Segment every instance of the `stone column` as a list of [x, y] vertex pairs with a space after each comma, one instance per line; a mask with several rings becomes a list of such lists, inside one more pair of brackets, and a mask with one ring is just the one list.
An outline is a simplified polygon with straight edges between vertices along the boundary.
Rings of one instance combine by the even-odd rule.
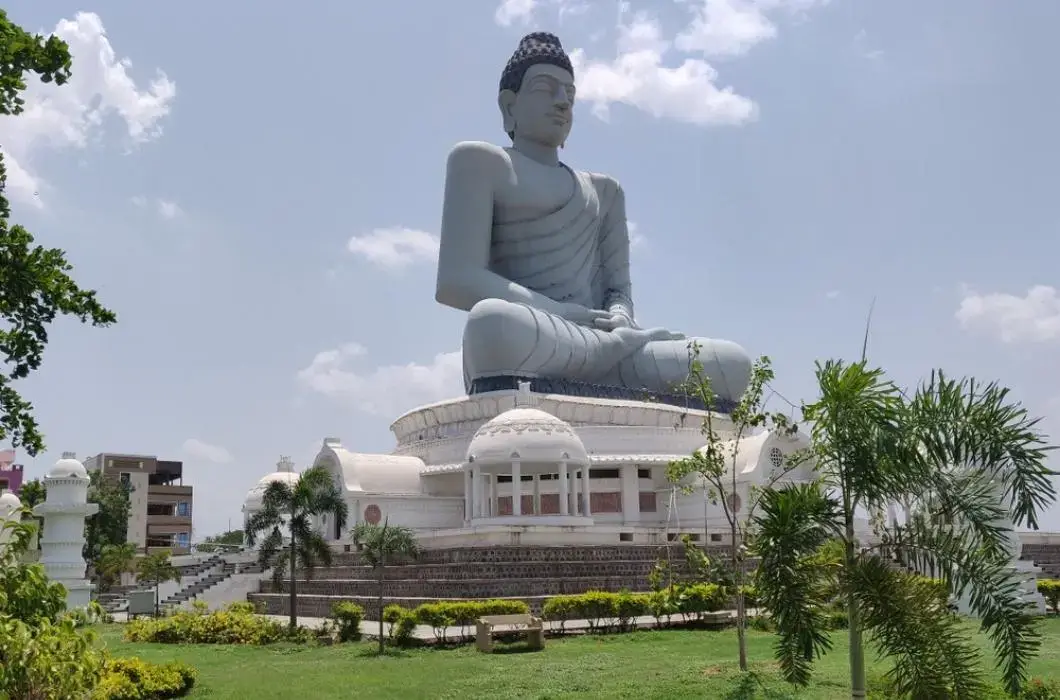
[[512, 516], [518, 516], [522, 515], [521, 497], [522, 497], [521, 480], [521, 462], [517, 459], [512, 461], [511, 469], [512, 485], [511, 489], [512, 507]]
[[498, 474], [492, 474], [489, 479], [490, 485], [490, 517], [498, 517]]
[[621, 467], [621, 504], [623, 519], [626, 523], [634, 523], [639, 522], [640, 516], [638, 465], [633, 464], [626, 464]]
[[576, 470], [569, 473], [569, 485], [568, 490], [570, 503], [569, 507], [571, 515], [580, 515], [581, 512], [578, 503], [577, 495], [579, 490], [578, 481], [578, 471]]
[[476, 518], [482, 518], [485, 514], [485, 495], [486, 497], [485, 486], [486, 476], [481, 467], [477, 467], [473, 476], [474, 504], [474, 513]]
[[587, 466], [582, 468], [582, 491], [583, 495], [582, 514], [585, 518], [591, 516], [590, 499], [590, 468]]
[[566, 462], [560, 462], [559, 467], [559, 514], [563, 516], [569, 515], [568, 476], [568, 468]]
[[536, 474], [532, 476], [533, 492], [533, 505], [532, 509], [534, 515], [541, 515], [541, 503], [540, 480], [540, 476]]
[[473, 490], [472, 467], [467, 464], [464, 469], [464, 503], [465, 515], [464, 519], [465, 523], [469, 523], [474, 516], [473, 509]]

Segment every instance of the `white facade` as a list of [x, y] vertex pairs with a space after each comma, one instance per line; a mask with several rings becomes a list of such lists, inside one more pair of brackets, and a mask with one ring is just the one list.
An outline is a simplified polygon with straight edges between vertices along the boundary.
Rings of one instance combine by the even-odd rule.
[[[293, 488], [298, 482], [300, 475], [295, 469], [293, 461], [287, 457], [281, 457], [276, 466], [276, 471], [260, 479], [256, 485], [247, 492], [242, 508], [244, 533], [246, 533], [251, 517], [261, 510], [265, 493], [271, 483], [276, 482], [285, 483]], [[290, 538], [289, 530], [286, 523], [279, 528], [286, 542]], [[267, 533], [259, 533], [255, 545], [260, 547], [261, 541]]]
[[[728, 542], [728, 526], [720, 505], [705, 504], [701, 489], [687, 496], [667, 481], [666, 468], [671, 461], [688, 456], [705, 444], [701, 428], [704, 412], [662, 404], [622, 400], [534, 394], [524, 388], [467, 396], [420, 407], [399, 417], [391, 427], [398, 443], [392, 454], [366, 454], [349, 451], [337, 438], [326, 438], [313, 464], [331, 471], [351, 510], [346, 530], [358, 521], [397, 523], [414, 529], [424, 547], [445, 547], [469, 544], [581, 544], [660, 543], [686, 533], [699, 541]], [[807, 443], [765, 432], [743, 439], [737, 454], [737, 494], [745, 503], [752, 484], [764, 482], [775, 467]], [[348, 540], [348, 534], [323, 521], [317, 525], [333, 541]], [[715, 431], [724, 436], [732, 427], [725, 415], [716, 415]], [[810, 478], [809, 469], [793, 472], [788, 479]]]
[[83, 557], [85, 519], [98, 512], [99, 505], [87, 503], [88, 475], [83, 465], [77, 461], [73, 453], [65, 453], [43, 480], [48, 493], [45, 502], [33, 508], [33, 515], [44, 518], [43, 532], [40, 540], [41, 550], [40, 562], [50, 580], [60, 583], [67, 589], [67, 609], [83, 608], [89, 604], [93, 587], [85, 578], [87, 564]]

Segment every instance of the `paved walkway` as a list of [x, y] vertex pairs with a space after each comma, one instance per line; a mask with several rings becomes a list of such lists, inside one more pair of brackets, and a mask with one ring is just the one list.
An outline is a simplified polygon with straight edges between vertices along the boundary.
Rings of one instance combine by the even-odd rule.
[[[474, 624], [467, 627], [453, 626], [445, 628], [445, 639], [456, 640], [463, 638], [473, 639], [475, 634]], [[413, 634], [415, 638], [426, 641], [434, 641], [436, 637], [433, 626], [417, 625]], [[562, 626], [564, 632], [582, 632], [589, 629], [589, 620], [568, 620]], [[298, 625], [317, 630], [326, 622], [328, 618], [308, 617], [299, 616]], [[363, 620], [361, 624], [362, 633], [367, 637], [378, 638], [379, 621]], [[634, 619], [633, 624], [637, 629], [655, 628], [656, 620], [653, 616], [642, 616]], [[561, 631], [561, 622], [544, 621], [546, 631]], [[273, 615], [265, 615], [270, 619], [286, 623], [290, 619], [286, 616]], [[719, 614], [727, 613], [731, 618], [736, 616], [736, 610], [719, 611]], [[383, 622], [384, 634], [389, 636], [390, 624]], [[672, 618], [675, 623], [682, 619], [678, 614]], [[754, 610], [748, 609], [748, 615], [754, 614]]]
[[[454, 641], [462, 638], [473, 639], [475, 634], [474, 624], [467, 627], [452, 626], [445, 628], [445, 639]], [[298, 624], [309, 629], [318, 629], [328, 622], [329, 618], [298, 616]], [[436, 638], [433, 626], [417, 625], [413, 634], [416, 639], [433, 642]], [[564, 632], [582, 632], [588, 630], [590, 625], [588, 620], [568, 620], [562, 626]], [[361, 624], [362, 633], [367, 637], [378, 638], [379, 621], [363, 620]], [[652, 616], [642, 616], [634, 619], [632, 624], [638, 629], [654, 628], [657, 620]], [[562, 623], [553, 621], [544, 621], [546, 631], [560, 631]], [[289, 621], [288, 615], [263, 615], [268, 619], [284, 623]], [[123, 613], [114, 613], [114, 620], [118, 623], [127, 622], [127, 615]], [[384, 635], [390, 636], [390, 624], [383, 622]], [[725, 610], [718, 613], [736, 617], [736, 610]], [[672, 621], [677, 622], [681, 621], [680, 615], [673, 615]], [[756, 611], [748, 608], [747, 615], [754, 615]]]

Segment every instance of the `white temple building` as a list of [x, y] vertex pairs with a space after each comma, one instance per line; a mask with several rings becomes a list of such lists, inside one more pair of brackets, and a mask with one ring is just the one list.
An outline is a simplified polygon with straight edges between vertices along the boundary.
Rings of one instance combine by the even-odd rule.
[[[702, 488], [686, 494], [669, 482], [665, 471], [671, 461], [689, 456], [706, 443], [701, 430], [704, 412], [660, 403], [532, 393], [527, 382], [518, 389], [474, 394], [417, 408], [399, 417], [391, 426], [398, 443], [391, 455], [352, 452], [336, 438], [326, 438], [312, 465], [328, 469], [348, 501], [349, 519], [344, 533], [324, 516], [317, 525], [331, 541], [348, 543], [348, 529], [357, 522], [388, 522], [414, 528], [422, 545], [429, 548], [499, 544], [658, 544], [687, 533], [695, 541], [721, 544], [728, 540], [728, 525], [720, 505], [707, 503]], [[739, 512], [753, 485], [763, 483], [794, 452], [806, 446], [806, 440], [763, 432], [743, 439], [737, 454], [737, 492], [733, 504]], [[260, 497], [271, 480], [298, 478], [294, 472], [281, 470], [264, 478], [246, 495], [245, 518], [260, 508]], [[785, 480], [811, 479], [812, 470], [799, 468], [786, 475]], [[723, 435], [731, 427], [725, 415], [714, 418], [715, 431]]]

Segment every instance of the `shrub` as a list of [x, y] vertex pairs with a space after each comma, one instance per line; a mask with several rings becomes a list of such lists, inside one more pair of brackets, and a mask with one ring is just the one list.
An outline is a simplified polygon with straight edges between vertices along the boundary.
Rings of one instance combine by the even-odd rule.
[[1037, 581], [1037, 589], [1045, 599], [1047, 604], [1054, 614], [1060, 614], [1060, 580], [1054, 579], [1042, 579]]
[[360, 627], [364, 613], [363, 608], [351, 602], [338, 602], [332, 606], [332, 614], [337, 630], [338, 642], [343, 643], [361, 640], [361, 631]]
[[408, 609], [396, 604], [385, 606], [382, 619], [390, 625], [389, 636], [391, 643], [400, 647], [405, 647], [411, 645], [416, 624], [415, 616]]
[[1044, 680], [1036, 678], [1032, 678], [1022, 688], [1019, 696], [1020, 700], [1056, 700], [1060, 699], [1060, 683], [1054, 680]]
[[949, 591], [945, 582], [940, 579], [915, 575], [912, 577], [915, 583], [922, 588], [930, 595], [934, 598], [941, 607], [947, 607], [949, 602]]
[[664, 618], [668, 622], [671, 615], [677, 611], [676, 602], [668, 589], [662, 589], [651, 592], [647, 596], [647, 601], [648, 613], [652, 615], [655, 619], [656, 627], [662, 627]]
[[600, 591], [591, 591], [581, 594], [554, 596], [546, 601], [542, 610], [542, 616], [547, 620], [559, 622], [561, 631], [565, 631], [565, 623], [570, 620], [585, 619], [588, 623], [590, 632], [606, 631], [613, 629], [627, 630], [633, 627], [634, 618], [644, 615], [658, 613], [657, 619], [661, 618], [663, 606], [659, 603], [668, 599], [666, 590], [648, 594], [634, 594], [627, 591], [616, 593]]
[[744, 585], [742, 589], [744, 596], [745, 608], [755, 608], [759, 607], [759, 602], [758, 593], [756, 587], [752, 585]]
[[290, 634], [282, 623], [258, 616], [253, 613], [253, 606], [245, 603], [234, 603], [226, 609], [207, 613], [195, 611], [179, 611], [167, 617], [150, 619], [141, 618], [131, 621], [125, 626], [124, 637], [126, 641], [142, 643], [264, 645], [283, 640], [302, 642], [307, 641], [310, 635], [303, 627]]
[[495, 599], [483, 601], [462, 601], [426, 603], [415, 608], [411, 613], [416, 623], [432, 627], [436, 638], [442, 642], [448, 642], [446, 628], [452, 626], [463, 626], [465, 636], [468, 627], [474, 624], [477, 619], [484, 616], [522, 614], [529, 614], [529, 607], [525, 602], [518, 600]]
[[705, 583], [699, 583], [682, 586], [676, 589], [678, 611], [687, 618], [698, 619], [705, 613], [715, 612], [722, 609], [728, 601], [724, 590], [720, 585]]
[[107, 660], [104, 666], [102, 679], [92, 695], [92, 700], [161, 700], [180, 697], [186, 695], [194, 685], [196, 678], [195, 670], [183, 663], [152, 664], [137, 658], [116, 658]]

